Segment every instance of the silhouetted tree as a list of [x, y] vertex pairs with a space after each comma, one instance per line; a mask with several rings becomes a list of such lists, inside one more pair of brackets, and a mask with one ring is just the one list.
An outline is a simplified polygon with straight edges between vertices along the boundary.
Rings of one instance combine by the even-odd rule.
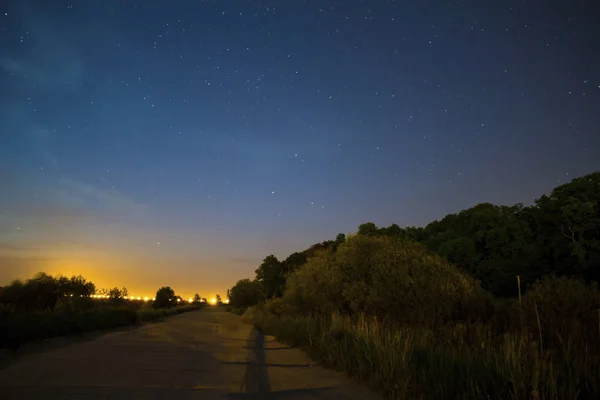
[[243, 308], [255, 305], [264, 299], [261, 284], [257, 281], [252, 281], [249, 279], [241, 279], [229, 291], [230, 306]]
[[358, 233], [359, 235], [368, 236], [375, 236], [379, 235], [379, 231], [377, 227], [374, 223], [370, 222], [369, 222], [362, 224], [359, 226]]
[[153, 305], [156, 308], [164, 308], [176, 305], [176, 298], [177, 298], [173, 289], [169, 287], [162, 287], [157, 291]]
[[255, 272], [256, 274], [256, 280], [261, 284], [265, 299], [266, 298], [279, 297], [282, 295], [285, 282], [285, 272], [282, 265], [274, 255], [270, 255], [265, 258], [263, 262]]

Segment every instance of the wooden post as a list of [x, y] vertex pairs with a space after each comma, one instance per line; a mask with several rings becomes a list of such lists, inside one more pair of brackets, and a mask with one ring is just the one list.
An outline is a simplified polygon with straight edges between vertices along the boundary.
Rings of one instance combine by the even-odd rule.
[[519, 304], [522, 305], [521, 294], [521, 288], [520, 277], [521, 276], [517, 275], [518, 288], [518, 292]]

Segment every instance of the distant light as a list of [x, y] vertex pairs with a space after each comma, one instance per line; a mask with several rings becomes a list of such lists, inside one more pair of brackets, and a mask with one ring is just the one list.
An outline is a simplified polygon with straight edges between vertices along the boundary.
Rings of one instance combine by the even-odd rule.
[[148, 301], [150, 299], [148, 297], [144, 297], [144, 301]]
[[177, 302], [180, 302], [182, 300], [179, 298], [177, 298]]
[[152, 301], [155, 301], [155, 298], [152, 298]]
[[189, 303], [192, 303], [193, 301], [192, 297], [191, 299], [190, 297], [188, 300]]
[[216, 304], [217, 301], [216, 298], [212, 298], [211, 301], [212, 304]]
[[137, 300], [142, 300], [142, 298], [140, 297], [138, 297]]
[[127, 299], [128, 299], [128, 296], [125, 296], [122, 298]]
[[225, 299], [225, 303], [228, 304], [229, 303], [229, 299]]

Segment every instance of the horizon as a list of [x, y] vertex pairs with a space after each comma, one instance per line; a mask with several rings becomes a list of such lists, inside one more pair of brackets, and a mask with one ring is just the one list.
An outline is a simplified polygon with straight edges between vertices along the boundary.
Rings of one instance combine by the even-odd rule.
[[[221, 291], [205, 292], [191, 292], [189, 291], [181, 292], [171, 285], [165, 284], [158, 287], [154, 290], [150, 289], [146, 290], [137, 288], [139, 286], [129, 286], [110, 283], [106, 284], [97, 284], [97, 280], [91, 279], [85, 274], [74, 272], [70, 272], [72, 269], [67, 269], [68, 272], [64, 273], [60, 271], [53, 273], [46, 271], [37, 271], [27, 276], [13, 278], [4, 283], [0, 282], [0, 286], [9, 284], [16, 279], [23, 281], [33, 277], [36, 273], [44, 272], [54, 276], [59, 275], [68, 277], [80, 275], [95, 284], [97, 290], [104, 289], [110, 289], [116, 287], [120, 288], [124, 287], [128, 289], [129, 297], [152, 298], [160, 287], [165, 286], [169, 286], [174, 289], [175, 293], [180, 296], [185, 300], [193, 298], [196, 293], [202, 298], [206, 298], [210, 304], [212, 298], [219, 294], [224, 300], [226, 297], [227, 290], [234, 286], [237, 281], [247, 278], [252, 280], [253, 269], [247, 277], [238, 277], [225, 289]], [[257, 260], [256, 269], [259, 266], [263, 259], [269, 255], [274, 255], [281, 261], [294, 252], [299, 252], [305, 250], [314, 244], [329, 240], [333, 240], [336, 235], [319, 240], [315, 240], [301, 248], [297, 249], [285, 254], [274, 254], [276, 253], [266, 254], [262, 259]], [[528, 202], [523, 202], [524, 206], [530, 206], [534, 205], [535, 200], [543, 195], [549, 195], [552, 189], [541, 194]], [[497, 204], [490, 201], [476, 203], [466, 208], [467, 209], [483, 203], [489, 203], [500, 206], [511, 206], [515, 204]], [[441, 220], [444, 216], [440, 217], [421, 225], [410, 225], [417, 227], [426, 227], [429, 223]], [[354, 230], [346, 232], [337, 232], [347, 235], [357, 233], [358, 227]], [[395, 222], [376, 224], [379, 228], [394, 224]], [[449, 213], [454, 215], [465, 209]], [[589, 174], [585, 174], [580, 176], [576, 176], [571, 179], [575, 179]], [[136, 287], [135, 294], [129, 287]], [[398, 225], [403, 229], [409, 225]], [[105, 282], [105, 279], [100, 279], [99, 282]], [[374, 221], [364, 221], [364, 223]], [[589, 173], [596, 172], [600, 171], [592, 171]]]
[[355, 232], [360, 224], [420, 226], [480, 203], [504, 205], [529, 204], [558, 185], [600, 169], [600, 52], [592, 52], [599, 36], [593, 16], [583, 5], [482, 4], [473, 0], [456, 5], [446, 3], [409, 5], [323, 2], [317, 7], [296, 2], [262, 7], [251, 3], [124, 4], [116, 1], [81, 3], [10, 0], [0, 7], [0, 238], [0, 285], [38, 273], [84, 276], [99, 288], [126, 287], [132, 295], [151, 297], [161, 286], [170, 286], [183, 297], [222, 295], [240, 279], [252, 276], [264, 258], [273, 253], [280, 259], [342, 233]]

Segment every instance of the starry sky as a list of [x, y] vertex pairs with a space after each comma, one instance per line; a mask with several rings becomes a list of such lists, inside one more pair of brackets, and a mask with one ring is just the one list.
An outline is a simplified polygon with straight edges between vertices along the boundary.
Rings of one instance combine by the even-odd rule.
[[39, 272], [86, 275], [100, 287], [127, 286], [133, 295], [151, 295], [160, 286], [169, 285], [184, 296], [222, 294], [240, 278], [251, 277], [263, 258], [271, 253], [282, 258], [309, 245], [357, 230], [359, 223], [422, 225], [480, 202], [528, 204], [557, 185], [600, 168], [600, 7], [597, 1], [333, 1], [35, 1], [0, 1], [0, 285]]

